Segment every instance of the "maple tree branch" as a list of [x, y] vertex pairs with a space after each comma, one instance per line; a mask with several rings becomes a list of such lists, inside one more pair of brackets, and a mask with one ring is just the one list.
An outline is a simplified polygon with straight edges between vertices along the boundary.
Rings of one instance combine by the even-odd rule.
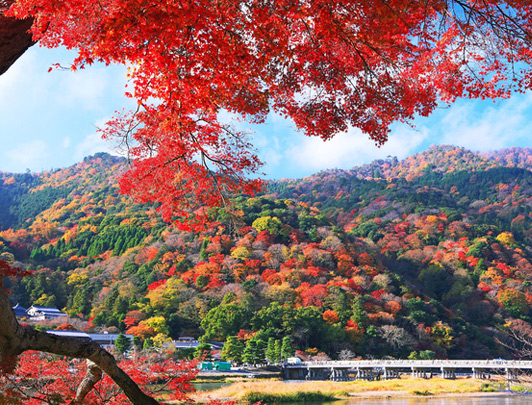
[[532, 330], [529, 325], [524, 324], [520, 321], [515, 321], [505, 327], [506, 328], [499, 327], [498, 329], [511, 339], [507, 340], [503, 340], [497, 337], [494, 338], [498, 343], [512, 351], [515, 356], [521, 359], [528, 359], [532, 358]]
[[72, 404], [82, 404], [86, 396], [94, 387], [101, 379], [103, 374], [102, 370], [96, 364], [89, 360], [87, 360], [87, 372], [79, 386], [77, 390], [75, 399]]
[[14, 0], [0, 0], [0, 75], [6, 72], [24, 52], [28, 49], [35, 43], [29, 31], [33, 23], [33, 19], [18, 19], [4, 16], [4, 12], [14, 3]]
[[143, 392], [139, 387], [117, 364], [115, 358], [98, 344], [89, 338], [84, 339], [60, 336], [38, 331], [29, 326], [22, 326], [17, 322], [6, 291], [0, 286], [0, 334], [0, 363], [7, 364], [11, 367], [4, 367], [3, 373], [11, 371], [16, 366], [16, 357], [27, 350], [33, 350], [51, 353], [76, 358], [83, 358], [88, 359], [107, 374], [119, 386], [134, 405], [159, 405], [157, 401]]

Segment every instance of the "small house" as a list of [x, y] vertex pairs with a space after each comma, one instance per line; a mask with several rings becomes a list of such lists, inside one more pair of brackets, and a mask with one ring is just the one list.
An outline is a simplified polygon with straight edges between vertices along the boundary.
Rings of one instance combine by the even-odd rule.
[[51, 307], [38, 306], [32, 305], [27, 311], [29, 318], [34, 321], [49, 320], [53, 320], [62, 317], [68, 317], [68, 315], [60, 311], [59, 309]]
[[229, 362], [217, 361], [214, 364], [214, 369], [217, 370], [223, 371], [227, 371], [231, 370], [231, 365]]
[[213, 364], [210, 362], [201, 362], [200, 364], [199, 362], [198, 369], [201, 370], [213, 370]]

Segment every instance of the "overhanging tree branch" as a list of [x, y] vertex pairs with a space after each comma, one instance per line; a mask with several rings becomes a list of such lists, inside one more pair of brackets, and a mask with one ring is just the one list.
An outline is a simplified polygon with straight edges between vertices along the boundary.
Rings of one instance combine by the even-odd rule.
[[[93, 340], [59, 336], [38, 331], [29, 326], [20, 326], [11, 308], [7, 293], [0, 282], [0, 363], [3, 367], [3, 372], [9, 372], [15, 367], [17, 355], [29, 350], [41, 351], [76, 358], [84, 358], [89, 360], [104, 372], [119, 386], [134, 405], [159, 405], [158, 401], [144, 393], [134, 381], [118, 366], [114, 357]], [[93, 369], [89, 369], [89, 375], [84, 380], [77, 396], [87, 395], [88, 389], [93, 387], [95, 382], [94, 377], [95, 373]], [[94, 381], [91, 386], [91, 380]]]
[[33, 23], [33, 19], [29, 18], [27, 19], [19, 20], [9, 17], [5, 17], [3, 13], [11, 6], [14, 0], [0, 0], [0, 75], [6, 72], [21, 55], [35, 43], [29, 31]]

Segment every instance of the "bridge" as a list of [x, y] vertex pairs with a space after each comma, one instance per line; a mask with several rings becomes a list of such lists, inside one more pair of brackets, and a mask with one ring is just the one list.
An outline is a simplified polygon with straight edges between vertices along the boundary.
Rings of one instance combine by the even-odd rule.
[[282, 368], [282, 375], [284, 380], [321, 380], [344, 381], [363, 379], [368, 380], [400, 378], [400, 374], [409, 374], [414, 378], [432, 378], [435, 374], [447, 379], [454, 379], [458, 373], [464, 373], [471, 374], [473, 378], [486, 379], [493, 375], [504, 376], [508, 382], [517, 381], [519, 375], [526, 371], [532, 371], [532, 361], [510, 360], [494, 359], [496, 360], [368, 360], [346, 361], [317, 361], [294, 363], [283, 363]]

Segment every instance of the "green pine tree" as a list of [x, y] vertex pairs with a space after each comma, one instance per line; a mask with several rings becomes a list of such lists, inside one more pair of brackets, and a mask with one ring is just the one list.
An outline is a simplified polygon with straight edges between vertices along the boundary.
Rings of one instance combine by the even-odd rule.
[[223, 348], [221, 353], [222, 359], [227, 361], [231, 361], [236, 364], [241, 364], [244, 350], [244, 345], [242, 339], [238, 339], [237, 336], [229, 336], [226, 341]]
[[367, 313], [364, 308], [363, 305], [364, 305], [364, 301], [362, 297], [360, 296], [356, 296], [353, 304], [352, 311], [353, 311], [352, 320], [357, 323], [359, 327], [364, 328], [367, 326], [368, 322], [368, 318]]
[[290, 338], [289, 336], [285, 336], [282, 341], [281, 354], [281, 358], [284, 359], [293, 356], [294, 352], [292, 348]]
[[202, 343], [195, 349], [194, 353], [194, 357], [197, 358], [203, 358], [204, 361], [210, 361], [212, 358], [212, 349], [210, 344], [206, 343]]
[[277, 339], [276, 338], [274, 345], [274, 358], [275, 363], [279, 363], [281, 361], [282, 357], [282, 347], [281, 340]]
[[256, 342], [257, 344], [257, 348], [255, 356], [255, 364], [264, 364], [266, 361], [266, 353], [267, 343], [261, 338], [257, 338]]
[[268, 340], [266, 352], [265, 354], [270, 363], [275, 363], [275, 339], [272, 337], [271, 336]]
[[150, 350], [153, 346], [153, 339], [149, 338], [147, 338], [144, 340], [143, 347], [143, 351]]
[[131, 347], [131, 343], [129, 338], [124, 335], [125, 334], [120, 333], [115, 341], [115, 346], [117, 350], [121, 353], [125, 353]]
[[243, 361], [248, 364], [253, 365], [257, 364], [256, 363], [257, 342], [252, 338], [246, 342], [246, 345], [243, 354]]
[[200, 255], [199, 253], [200, 260], [207, 261], [208, 259], [208, 255], [206, 251], [207, 248], [210, 242], [208, 238], [204, 238], [201, 245], [200, 250]]

